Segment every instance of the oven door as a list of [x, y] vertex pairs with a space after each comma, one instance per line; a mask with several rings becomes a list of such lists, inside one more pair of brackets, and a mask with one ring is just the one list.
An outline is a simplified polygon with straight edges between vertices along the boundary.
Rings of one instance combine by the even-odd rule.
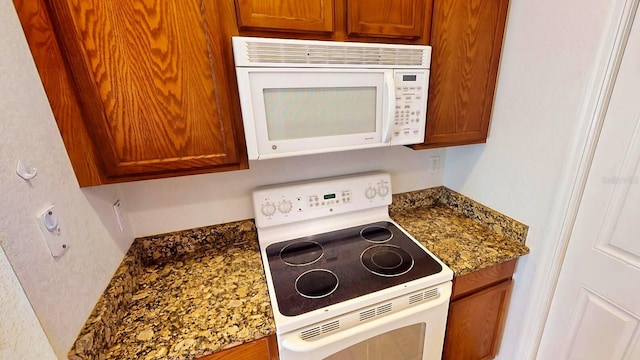
[[324, 359], [329, 360], [356, 359], [360, 360], [389, 359], [399, 360], [406, 359], [417, 359], [430, 360], [441, 359], [451, 290], [451, 281], [438, 286], [440, 290], [440, 297], [408, 307], [396, 312], [391, 311], [387, 314], [351, 327], [332, 332], [328, 335], [308, 340], [302, 340], [300, 331], [293, 331], [286, 334], [278, 335], [279, 351], [281, 360], [303, 359], [318, 360]]

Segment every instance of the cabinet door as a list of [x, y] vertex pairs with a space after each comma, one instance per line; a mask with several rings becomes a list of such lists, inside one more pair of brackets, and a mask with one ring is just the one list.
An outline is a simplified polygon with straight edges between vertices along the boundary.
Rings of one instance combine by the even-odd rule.
[[428, 39], [428, 31], [430, 24], [431, 0], [387, 0], [377, 1], [373, 5], [371, 1], [365, 0], [347, 0], [348, 23], [347, 36], [363, 36], [416, 39], [421, 38]]
[[334, 10], [335, 8], [333, 0], [314, 0], [310, 1], [288, 0], [270, 0], [266, 1], [250, 0], [235, 0], [238, 19], [238, 25], [241, 30], [250, 29], [277, 30], [307, 32], [332, 32], [334, 29]]
[[485, 142], [487, 138], [508, 5], [508, 0], [470, 0], [466, 1], [446, 0], [434, 0], [431, 41], [433, 47], [428, 102], [426, 135], [425, 144], [416, 148], [470, 144]]
[[237, 346], [211, 355], [200, 358], [199, 360], [277, 360], [279, 359], [277, 347], [277, 339], [275, 335], [270, 335], [270, 336]]
[[232, 121], [229, 90], [230, 84], [223, 62], [222, 40], [217, 37], [215, 2], [206, 2], [203, 6], [197, 0], [151, 2], [141, 0], [119, 1], [108, 0], [94, 1], [49, 0], [56, 35], [62, 44], [62, 50], [74, 80], [86, 127], [95, 144], [106, 177], [113, 177], [203, 169], [240, 162], [237, 139], [241, 139]]
[[502, 332], [505, 313], [512, 284], [512, 280], [507, 280], [499, 284], [458, 300], [451, 302], [449, 312], [443, 355], [444, 360], [470, 360], [491, 359], [495, 357], [496, 352]]

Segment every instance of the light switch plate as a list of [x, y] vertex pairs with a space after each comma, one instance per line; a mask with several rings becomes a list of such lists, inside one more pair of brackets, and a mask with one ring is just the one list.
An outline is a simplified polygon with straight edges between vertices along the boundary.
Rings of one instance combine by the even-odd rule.
[[[68, 250], [70, 243], [69, 239], [61, 224], [60, 214], [57, 211], [53, 205], [49, 207], [36, 218], [37, 222], [51, 253], [53, 257], [58, 257]], [[44, 222], [46, 217], [49, 219], [55, 219], [56, 224], [52, 228], [51, 221]], [[46, 223], [48, 223], [51, 231], [47, 229]]]

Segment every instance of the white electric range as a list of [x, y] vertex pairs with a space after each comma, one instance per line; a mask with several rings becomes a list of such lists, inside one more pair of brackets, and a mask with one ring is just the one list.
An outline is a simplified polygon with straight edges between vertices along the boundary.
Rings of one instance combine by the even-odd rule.
[[262, 187], [253, 192], [255, 218], [262, 258], [274, 315], [281, 359], [440, 359], [442, 350], [453, 272], [389, 217], [388, 212], [392, 191], [389, 173], [375, 172]]

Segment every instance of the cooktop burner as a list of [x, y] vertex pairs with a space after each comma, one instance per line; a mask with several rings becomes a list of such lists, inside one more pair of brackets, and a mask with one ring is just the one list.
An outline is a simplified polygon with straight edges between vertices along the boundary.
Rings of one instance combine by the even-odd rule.
[[280, 312], [286, 316], [294, 316], [434, 274], [439, 273], [442, 269], [441, 265], [391, 222], [383, 221], [267, 245], [266, 252], [270, 271]]
[[367, 248], [360, 257], [362, 265], [368, 270], [377, 275], [390, 277], [395, 276], [399, 276], [411, 270], [414, 264], [412, 256], [407, 252], [396, 246], [388, 245], [378, 245]]
[[384, 227], [376, 226], [368, 226], [359, 231], [362, 238], [368, 241], [376, 243], [389, 241], [393, 237], [393, 233], [388, 229]]
[[310, 241], [300, 241], [289, 244], [280, 251], [280, 258], [287, 264], [293, 266], [300, 266], [309, 265], [320, 259], [323, 255], [323, 247], [316, 242]]
[[339, 281], [336, 275], [331, 271], [323, 269], [315, 269], [305, 272], [296, 279], [295, 286], [297, 292], [304, 297], [309, 298], [321, 298], [329, 295], [337, 289]]

